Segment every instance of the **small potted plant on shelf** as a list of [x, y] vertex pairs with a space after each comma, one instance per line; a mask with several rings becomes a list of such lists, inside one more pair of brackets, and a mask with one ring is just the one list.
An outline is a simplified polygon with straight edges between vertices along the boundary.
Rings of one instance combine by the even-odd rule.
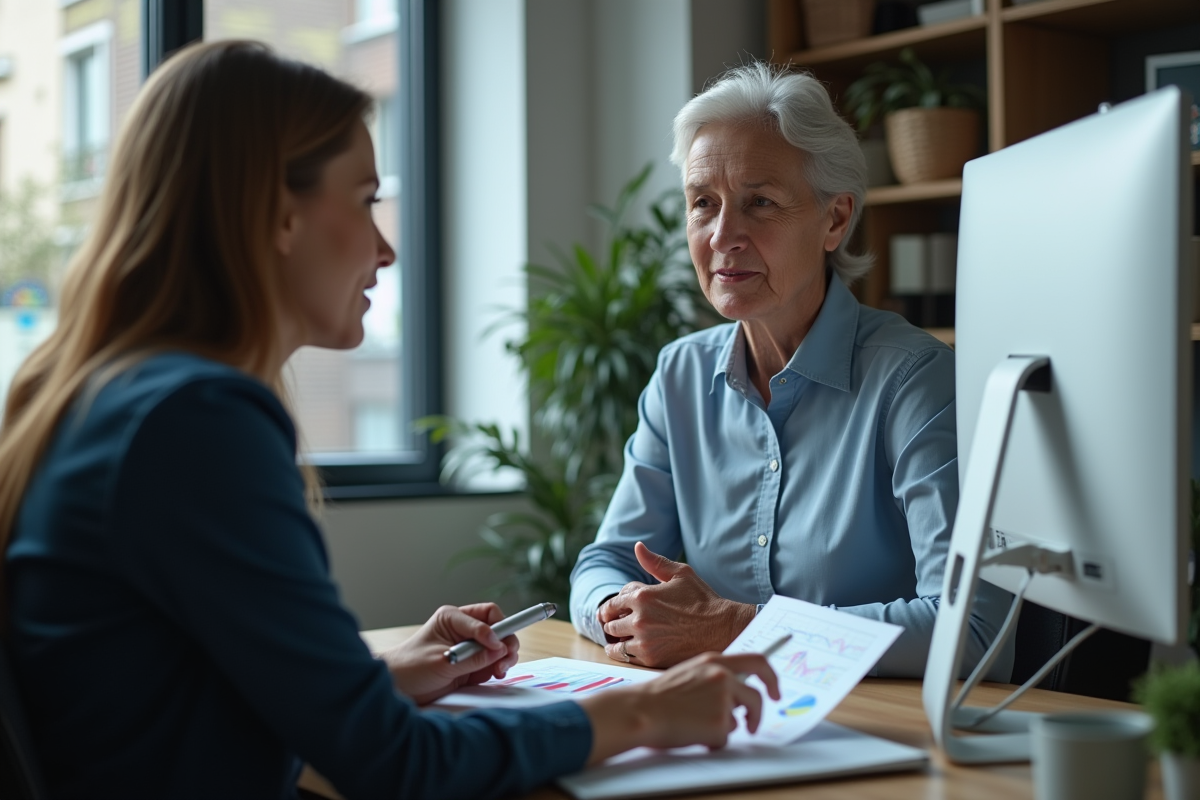
[[845, 107], [855, 120], [860, 132], [864, 132], [882, 118], [893, 169], [901, 183], [914, 183], [958, 177], [966, 161], [977, 155], [984, 95], [977, 86], [951, 82], [948, 70], [936, 73], [919, 60], [912, 48], [906, 48], [899, 53], [899, 65], [879, 61], [866, 67], [862, 76], [847, 88]]
[[1200, 664], [1193, 661], [1181, 666], [1160, 666], [1150, 672], [1135, 686], [1135, 696], [1154, 720], [1155, 727], [1150, 740], [1151, 745], [1159, 754], [1165, 800], [1189, 800], [1200, 795]]

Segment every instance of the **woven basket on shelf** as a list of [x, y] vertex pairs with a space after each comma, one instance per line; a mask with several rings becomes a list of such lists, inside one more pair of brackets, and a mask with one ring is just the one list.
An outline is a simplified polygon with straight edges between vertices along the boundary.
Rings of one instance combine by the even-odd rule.
[[804, 14], [804, 27], [806, 43], [809, 48], [819, 47], [839, 42], [868, 36], [871, 31], [875, 7], [875, 0], [801, 0]]
[[889, 113], [884, 120], [888, 149], [894, 173], [901, 183], [914, 183], [953, 178], [961, 175], [964, 163], [978, 154], [980, 115], [976, 110], [943, 107], [939, 108], [907, 108]]

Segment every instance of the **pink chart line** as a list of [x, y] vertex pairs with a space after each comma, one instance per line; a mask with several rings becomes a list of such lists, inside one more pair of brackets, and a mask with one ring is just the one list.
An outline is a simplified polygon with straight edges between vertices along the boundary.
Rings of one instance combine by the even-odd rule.
[[617, 684], [623, 681], [623, 678], [611, 677], [606, 677], [600, 680], [572, 690], [572, 693], [588, 692], [595, 689], [606, 688]]
[[819, 674], [824, 675], [830, 667], [830, 665], [809, 668], [807, 661], [807, 652], [801, 651], [793, 655], [784, 671], [789, 674], [798, 677], [807, 677], [810, 675]]
[[844, 638], [840, 638], [830, 639], [820, 634], [803, 631], [793, 631], [793, 636], [804, 639], [810, 643], [817, 644], [824, 644], [827, 649], [835, 651], [840, 655], [844, 655], [848, 651], [856, 651], [860, 654], [865, 652], [866, 648], [862, 646], [849, 644]]

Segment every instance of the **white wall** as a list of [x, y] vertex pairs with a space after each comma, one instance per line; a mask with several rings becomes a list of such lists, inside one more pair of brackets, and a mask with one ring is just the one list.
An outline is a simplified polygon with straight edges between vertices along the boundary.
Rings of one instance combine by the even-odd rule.
[[[764, 0], [443, 0], [444, 269], [448, 412], [466, 420], [496, 420], [528, 430], [528, 402], [514, 362], [503, 350], [501, 337], [483, 340], [480, 333], [496, 318], [496, 306], [523, 304], [527, 291], [520, 268], [527, 260], [550, 264], [547, 243], [599, 245], [599, 232], [586, 213], [589, 202], [612, 203], [620, 187], [650, 160], [657, 164], [648, 199], [679, 181], [668, 161], [674, 112], [724, 63], [739, 63], [743, 49], [761, 55]], [[336, 580], [364, 628], [421, 622], [438, 604], [476, 601], [496, 578], [478, 563], [445, 572], [444, 565], [455, 553], [478, 544], [477, 531], [489, 513], [526, 507], [521, 496], [485, 496], [345, 503], [328, 511], [325, 526]]]
[[679, 186], [679, 175], [667, 160], [671, 147], [671, 124], [676, 112], [692, 96], [691, 59], [691, 9], [688, 0], [605, 0], [593, 3], [596, 75], [595, 100], [597, 112], [597, 199], [611, 205], [621, 187], [650, 161], [656, 165], [639, 208], [665, 190]]
[[694, 95], [701, 92], [710, 80], [721, 74], [725, 69], [745, 63], [754, 58], [762, 60], [770, 58], [772, 54], [766, 51], [766, 0], [691, 0], [691, 90]]
[[367, 629], [422, 622], [442, 603], [460, 605], [484, 600], [486, 589], [502, 578], [484, 561], [474, 560], [450, 568], [448, 562], [457, 553], [481, 544], [476, 532], [491, 513], [522, 511], [528, 506], [523, 497], [510, 495], [480, 495], [468, 497], [356, 502], [332, 506], [326, 510], [324, 525], [335, 580], [339, 583], [345, 604], [355, 612], [362, 627]]
[[[503, 349], [504, 336], [485, 337], [485, 331], [499, 319], [505, 308], [524, 308], [526, 296], [521, 266], [528, 260], [528, 229], [525, 94], [525, 32], [524, 3], [520, 0], [449, 0], [440, 4], [443, 30], [443, 250], [444, 328], [447, 413], [462, 420], [494, 420], [528, 432], [528, 406], [517, 364]], [[518, 328], [505, 328], [503, 334], [520, 336]]]

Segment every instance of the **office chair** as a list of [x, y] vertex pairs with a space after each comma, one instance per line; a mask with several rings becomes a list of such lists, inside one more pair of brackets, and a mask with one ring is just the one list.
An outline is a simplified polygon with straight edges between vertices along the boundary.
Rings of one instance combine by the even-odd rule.
[[45, 796], [41, 775], [32, 750], [31, 739], [11, 670], [6, 645], [0, 641], [0, 798], [19, 800], [42, 800]]
[[[1100, 629], [1054, 668], [1037, 687], [1045, 689], [1127, 702], [1131, 701], [1132, 681], [1148, 670], [1151, 646], [1148, 640]], [[1087, 627], [1087, 623], [1025, 600], [1020, 613], [1016, 634], [1015, 657], [1011, 682], [1020, 685], [1045, 664], [1068, 640]]]

